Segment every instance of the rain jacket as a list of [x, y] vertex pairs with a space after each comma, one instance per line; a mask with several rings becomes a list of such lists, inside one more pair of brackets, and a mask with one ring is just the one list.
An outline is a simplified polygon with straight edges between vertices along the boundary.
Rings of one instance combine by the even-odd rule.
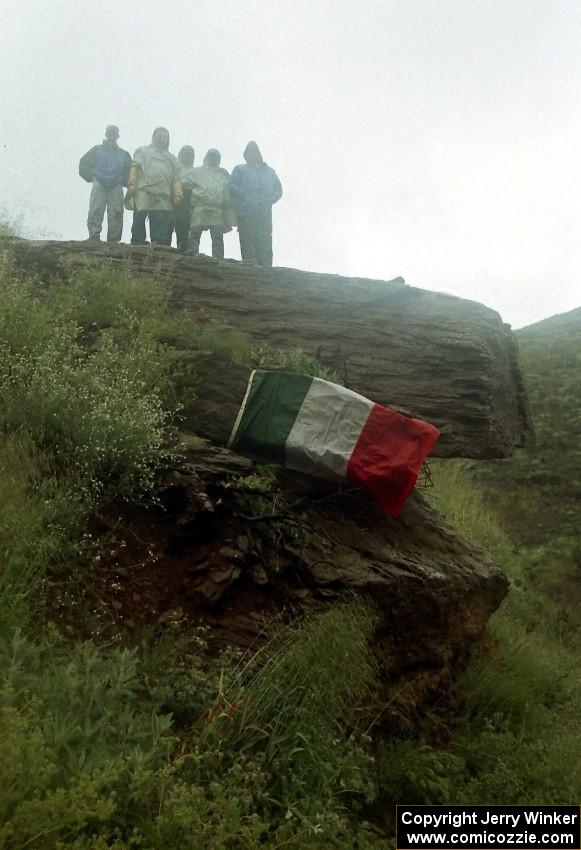
[[[270, 212], [272, 205], [282, 197], [282, 186], [279, 179], [274, 170], [267, 165], [260, 156], [261, 161], [257, 164], [247, 164], [235, 166], [231, 176], [229, 186], [231, 195], [238, 215], [242, 216], [253, 215]], [[244, 153], [245, 159], [248, 149], [252, 145], [258, 150], [255, 143], [250, 142]]]
[[128, 177], [131, 164], [131, 155], [116, 144], [105, 141], [101, 144], [93, 147], [82, 157], [79, 163], [79, 174], [87, 182], [96, 181], [106, 188], [110, 188], [117, 185], [127, 186]]
[[181, 167], [181, 179], [182, 187], [184, 190], [192, 188], [194, 181], [194, 176], [197, 169], [192, 166], [185, 166], [180, 163]]
[[135, 198], [135, 210], [140, 211], [172, 210], [172, 185], [181, 179], [182, 168], [177, 158], [167, 150], [158, 148], [151, 144], [137, 149], [134, 154], [133, 163], [138, 169], [137, 191]]
[[223, 227], [224, 231], [230, 230], [237, 222], [228, 187], [230, 176], [227, 170], [218, 166], [205, 165], [193, 169], [191, 228]]

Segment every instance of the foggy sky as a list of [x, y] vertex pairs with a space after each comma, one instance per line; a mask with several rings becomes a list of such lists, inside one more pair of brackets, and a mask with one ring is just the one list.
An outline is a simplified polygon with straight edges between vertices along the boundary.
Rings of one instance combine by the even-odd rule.
[[[516, 327], [580, 305], [581, 204], [581, 3], [576, 0], [225, 0], [174, 0], [165, 3], [148, 0], [0, 0], [0, 207], [23, 216], [29, 230], [57, 238], [84, 239], [90, 186], [77, 177], [78, 157], [101, 140], [107, 123], [120, 125], [120, 145], [130, 151], [149, 142], [154, 126], [168, 126], [174, 154], [184, 144], [193, 144], [198, 165], [208, 147], [219, 147], [228, 170], [241, 161], [244, 144], [253, 137], [283, 182], [284, 197], [274, 208], [274, 263], [310, 270], [387, 279], [401, 275], [411, 284], [485, 302]], [[237, 233], [226, 235], [226, 255], [239, 258]], [[125, 215], [124, 240], [129, 240], [130, 216]]]

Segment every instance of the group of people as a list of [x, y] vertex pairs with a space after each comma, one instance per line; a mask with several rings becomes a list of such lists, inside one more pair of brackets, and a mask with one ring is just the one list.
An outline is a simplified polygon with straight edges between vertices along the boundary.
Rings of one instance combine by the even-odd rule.
[[205, 155], [202, 166], [195, 167], [195, 150], [190, 144], [183, 146], [176, 157], [169, 151], [170, 135], [165, 127], [154, 129], [151, 144], [139, 147], [132, 156], [118, 145], [119, 127], [111, 125], [106, 128], [104, 142], [92, 148], [80, 159], [79, 175], [92, 185], [87, 223], [90, 240], [99, 240], [106, 210], [107, 214], [107, 242], [121, 241], [124, 209], [133, 210], [131, 244], [146, 244], [148, 222], [150, 243], [171, 246], [174, 232], [178, 249], [198, 254], [202, 232], [210, 230], [213, 258], [224, 258], [224, 234], [237, 226], [242, 260], [265, 266], [272, 266], [272, 206], [282, 197], [282, 186], [274, 170], [264, 162], [258, 145], [253, 140], [247, 144], [243, 154], [245, 163], [235, 166], [231, 175], [221, 165], [221, 153], [213, 147]]

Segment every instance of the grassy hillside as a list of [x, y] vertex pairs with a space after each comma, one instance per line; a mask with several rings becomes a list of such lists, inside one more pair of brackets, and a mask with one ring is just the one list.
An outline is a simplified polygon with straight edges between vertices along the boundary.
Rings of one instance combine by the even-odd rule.
[[[517, 333], [523, 369], [537, 435], [537, 444], [529, 454], [530, 461], [519, 455], [514, 465], [514, 476], [517, 481], [530, 484], [538, 499], [533, 518], [536, 534], [546, 540], [556, 534], [578, 538], [581, 522], [581, 308], [555, 317], [524, 329]], [[523, 528], [521, 532], [527, 540], [527, 531]]]
[[[461, 531], [487, 548], [512, 576], [513, 590], [491, 624], [492, 639], [450, 675], [449, 688], [434, 694], [430, 710], [419, 717], [405, 690], [386, 700], [368, 644], [377, 619], [372, 605], [359, 602], [337, 607], [314, 619], [285, 629], [256, 657], [227, 653], [207, 664], [204, 632], [182, 633], [178, 623], [168, 623], [162, 633], [85, 640], [75, 630], [75, 593], [66, 630], [58, 631], [51, 619], [51, 588], [87, 582], [87, 562], [100, 556], [100, 541], [90, 535], [91, 517], [116, 500], [153, 498], [155, 477], [172, 458], [171, 436], [184, 394], [195, 391], [196, 378], [180, 357], [182, 342], [218, 350], [226, 361], [263, 357], [239, 338], [229, 340], [170, 313], [162, 287], [90, 267], [50, 290], [35, 279], [23, 279], [4, 255], [0, 264], [0, 820], [1, 850], [169, 850], [180, 846], [215, 850], [346, 848], [365, 850], [393, 847], [393, 808], [396, 803], [574, 803], [581, 797], [581, 735], [579, 715], [581, 635], [575, 598], [548, 591], [541, 554], [569, 539], [569, 518], [555, 510], [556, 539], [547, 524], [544, 548], [522, 546], [526, 522], [508, 513], [511, 500], [505, 497], [504, 529], [491, 500], [484, 499], [466, 464], [434, 463], [434, 502]], [[532, 467], [524, 456], [514, 461], [514, 480]], [[573, 560], [563, 558], [560, 579], [572, 581]], [[510, 484], [511, 466], [502, 465], [499, 472]], [[301, 368], [311, 372], [317, 364], [301, 360]], [[569, 484], [556, 479], [553, 486], [568, 491]], [[527, 367], [535, 375], [536, 355]], [[573, 391], [566, 377], [566, 400]]]
[[[507, 599], [488, 623], [492, 644], [474, 655], [451, 689], [456, 703], [447, 703], [426, 723], [424, 736], [427, 752], [436, 759], [441, 752], [442, 726], [445, 730], [445, 750], [460, 756], [463, 769], [452, 783], [451, 793], [446, 801], [439, 792], [437, 802], [463, 802], [505, 804], [563, 803], [576, 801], [581, 793], [581, 719], [578, 708], [581, 697], [581, 596], [567, 590], [580, 580], [574, 563], [554, 540], [543, 547], [523, 545], [510, 531], [509, 508], [498, 509], [505, 483], [495, 485], [486, 463], [475, 467], [467, 462], [453, 462], [435, 464], [434, 498], [450, 521], [470, 538], [484, 546], [506, 571], [513, 585]], [[485, 474], [488, 487], [483, 491], [481, 479]]]
[[[468, 749], [489, 742], [480, 752], [476, 774], [482, 801], [497, 802], [576, 800], [581, 793], [581, 721], [578, 710], [581, 693], [581, 402], [581, 309], [551, 318], [517, 332], [521, 364], [536, 435], [535, 444], [508, 460], [484, 463], [452, 462], [435, 470], [435, 497], [452, 522], [486, 547], [503, 566], [513, 582], [509, 597], [489, 624], [499, 656], [472, 663], [458, 681], [460, 689], [467, 686], [466, 709], [479, 715], [490, 730], [477, 733], [474, 727], [466, 740]], [[509, 706], [513, 698], [521, 705], [522, 735], [502, 752], [497, 748], [504, 734], [488, 734], [498, 718], [502, 725], [511, 714]], [[492, 768], [487, 780], [486, 762]]]
[[[516, 332], [520, 357], [536, 435], [536, 444], [506, 461], [491, 464], [484, 471], [504, 509], [506, 523], [518, 539], [529, 545], [545, 544], [560, 537], [565, 545], [575, 547], [581, 525], [581, 307], [568, 313], [555, 316]], [[581, 568], [581, 548], [577, 554]]]

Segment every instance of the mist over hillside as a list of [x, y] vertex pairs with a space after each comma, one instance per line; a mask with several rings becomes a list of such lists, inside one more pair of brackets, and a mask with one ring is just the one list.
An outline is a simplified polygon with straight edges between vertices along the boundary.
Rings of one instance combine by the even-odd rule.
[[482, 476], [496, 486], [506, 524], [525, 542], [538, 544], [564, 537], [569, 545], [574, 546], [581, 522], [581, 307], [569, 312], [553, 316], [516, 332], [521, 367], [528, 397], [535, 438], [528, 450], [517, 452], [514, 457], [481, 468]]
[[538, 334], [551, 333], [555, 333], [560, 334], [571, 330], [575, 335], [581, 335], [581, 306], [568, 312], [560, 313], [521, 328], [516, 332], [520, 338], [534, 337]]

